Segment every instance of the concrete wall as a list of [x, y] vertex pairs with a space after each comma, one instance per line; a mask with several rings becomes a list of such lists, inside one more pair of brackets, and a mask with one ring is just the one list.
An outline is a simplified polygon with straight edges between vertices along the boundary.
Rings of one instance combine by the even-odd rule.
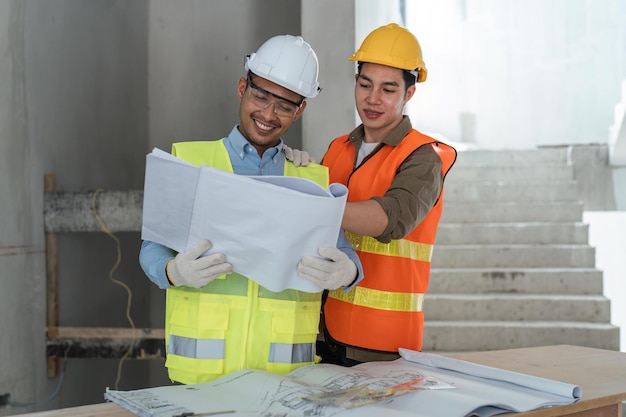
[[321, 93], [307, 105], [306, 112], [302, 119], [303, 129], [303, 147], [319, 162], [333, 138], [354, 128], [355, 124], [355, 115], [353, 93], [355, 67], [347, 58], [354, 52], [355, 36], [355, 3], [350, 1], [317, 0], [315, 1], [302, 1], [302, 33], [316, 49], [320, 66], [320, 82], [322, 89]]
[[[0, 1], [2, 60], [0, 105], [2, 122], [2, 172], [0, 183], [3, 219], [0, 264], [3, 287], [0, 298], [2, 340], [0, 351], [0, 393], [10, 393], [12, 403], [41, 405], [0, 410], [2, 414], [102, 400], [103, 388], [115, 383], [116, 369], [109, 360], [69, 360], [61, 363], [61, 374], [55, 379], [47, 379], [45, 353], [46, 300], [45, 247], [43, 225], [43, 173], [55, 174], [59, 190], [131, 189], [143, 187], [143, 150], [147, 141], [147, 1], [48, 1]], [[109, 280], [108, 273], [116, 261], [116, 243], [104, 234], [59, 235], [59, 323], [64, 326], [129, 326], [125, 318], [126, 291]], [[149, 285], [141, 278], [137, 264], [138, 238], [136, 234], [121, 234], [122, 261], [115, 275], [133, 290], [132, 314], [138, 326], [149, 325]], [[150, 374], [144, 367], [153, 365], [145, 362], [138, 368], [131, 364], [124, 369], [124, 382], [133, 385], [147, 383]], [[42, 404], [57, 388], [62, 379], [63, 384], [53, 400]]]
[[592, 1], [534, 0], [523, 1], [509, 0], [415, 0], [406, 2], [407, 24], [420, 40], [428, 73], [428, 80], [419, 86], [409, 110], [415, 124], [425, 131], [439, 133], [453, 141], [474, 144], [484, 148], [506, 149], [527, 148], [539, 145], [552, 145], [607, 142], [608, 129], [614, 122], [614, 106], [620, 99], [621, 82], [626, 76], [626, 2], [619, 0]]
[[0, 2], [0, 72], [0, 193], [0, 211], [3, 219], [0, 225], [0, 273], [2, 288], [0, 292], [0, 327], [2, 334], [0, 338], [0, 392], [21, 393], [24, 401], [35, 400], [37, 391], [45, 389], [44, 323], [45, 295], [45, 266], [43, 260], [44, 245], [41, 231], [43, 222], [40, 215], [42, 198], [32, 190], [41, 190], [42, 169], [36, 163], [36, 151], [28, 136], [25, 78], [24, 17], [26, 5], [17, 0]]
[[620, 328], [620, 350], [626, 353], [626, 302], [626, 280], [624, 274], [626, 270], [626, 259], [623, 254], [626, 247], [626, 211], [585, 211], [583, 221], [589, 225], [589, 244], [595, 248], [596, 258], [596, 268], [603, 270], [603, 294], [611, 300], [611, 323]]
[[[149, 47], [149, 72], [148, 76], [150, 109], [150, 146], [170, 151], [171, 142], [185, 140], [210, 140], [223, 138], [238, 121], [238, 98], [236, 89], [239, 78], [245, 75], [243, 64], [245, 55], [255, 51], [263, 41], [272, 36], [285, 33], [300, 34], [300, 3], [287, 0], [256, 1], [252, 0], [207, 1], [197, 0], [178, 2], [163, 0], [151, 0], [150, 4]], [[287, 136], [291, 143], [301, 147], [301, 123], [297, 122]]]

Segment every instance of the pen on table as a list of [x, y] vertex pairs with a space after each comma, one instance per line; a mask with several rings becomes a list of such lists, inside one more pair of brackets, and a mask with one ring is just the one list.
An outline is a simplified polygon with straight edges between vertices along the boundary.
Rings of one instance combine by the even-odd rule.
[[234, 413], [236, 411], [234, 410], [223, 410], [225, 411], [204, 412], [199, 413], [189, 412], [184, 412], [180, 414], [173, 415], [172, 417], [200, 417], [217, 415]]

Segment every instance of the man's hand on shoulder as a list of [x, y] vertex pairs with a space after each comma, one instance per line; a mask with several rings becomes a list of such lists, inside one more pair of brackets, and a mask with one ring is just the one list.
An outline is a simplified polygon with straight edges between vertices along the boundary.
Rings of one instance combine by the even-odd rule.
[[306, 166], [310, 163], [316, 163], [316, 161], [310, 156], [308, 152], [301, 150], [291, 148], [283, 143], [283, 151], [287, 160], [293, 163], [297, 167], [302, 166]]

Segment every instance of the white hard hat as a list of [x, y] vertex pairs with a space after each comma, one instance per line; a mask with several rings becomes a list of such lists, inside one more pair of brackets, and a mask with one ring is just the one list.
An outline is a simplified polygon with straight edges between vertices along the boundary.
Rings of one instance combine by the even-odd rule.
[[300, 95], [309, 98], [316, 97], [321, 90], [318, 80], [318, 59], [313, 49], [301, 36], [285, 35], [279, 35], [271, 38], [261, 45], [258, 50], [245, 58], [244, 65], [245, 69], [263, 78], [267, 79]]

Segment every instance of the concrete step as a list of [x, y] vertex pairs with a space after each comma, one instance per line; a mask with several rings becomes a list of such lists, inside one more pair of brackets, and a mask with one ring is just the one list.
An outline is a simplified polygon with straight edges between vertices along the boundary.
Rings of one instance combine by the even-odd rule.
[[436, 246], [443, 245], [478, 244], [586, 244], [588, 240], [588, 225], [581, 223], [440, 223], [437, 233]]
[[493, 166], [479, 165], [473, 166], [456, 164], [447, 175], [446, 181], [462, 182], [475, 181], [504, 181], [517, 180], [521, 178], [526, 180], [543, 181], [551, 182], [553, 181], [574, 180], [574, 175], [573, 166], [549, 166], [545, 165], [537, 166]]
[[496, 269], [486, 268], [432, 268], [427, 296], [434, 294], [482, 294], [499, 293], [522, 294], [547, 294], [592, 295], [603, 295], [603, 272], [594, 268], [500, 268]]
[[511, 202], [546, 201], [579, 201], [578, 194], [577, 185], [575, 181], [563, 181], [547, 183], [543, 182], [532, 182], [520, 180], [516, 181], [488, 182], [489, 181], [465, 183], [467, 182], [454, 182], [446, 183], [444, 194], [444, 201], [448, 202], [453, 201], [459, 201], [463, 202], [468, 201], [475, 202], [480, 201], [484, 202], [489, 201]]
[[611, 350], [619, 350], [619, 328], [607, 323], [564, 322], [554, 321], [473, 321], [469, 322], [453, 321], [436, 321], [425, 319], [423, 351], [445, 352], [480, 351], [563, 344], [581, 346]]
[[488, 166], [486, 167], [499, 166], [505, 167], [512, 166], [531, 166], [531, 167], [556, 165], [558, 166], [569, 165], [568, 151], [568, 147], [547, 147], [545, 148], [524, 149], [510, 150], [466, 150], [458, 152], [455, 167], [476, 166]]
[[567, 321], [601, 323], [610, 321], [610, 301], [605, 297], [600, 295], [590, 296], [581, 295], [495, 294], [436, 294], [428, 292], [425, 297], [424, 310], [427, 320], [444, 321]]
[[582, 220], [583, 212], [583, 203], [579, 201], [540, 201], [536, 202], [526, 201], [492, 201], [488, 202], [478, 201], [457, 201], [453, 200], [445, 200], [441, 219], [441, 223], [486, 222], [490, 223], [505, 222], [574, 222]]
[[610, 324], [610, 300], [604, 296], [602, 271], [595, 268], [595, 249], [588, 244], [589, 225], [582, 223], [583, 208], [573, 163], [575, 149], [566, 146], [521, 150], [479, 150], [461, 151], [446, 181], [443, 211], [433, 255], [430, 283], [425, 302], [424, 351], [445, 352], [474, 351], [561, 344], [567, 344], [614, 350], [619, 350], [619, 328]]
[[479, 267], [504, 268], [519, 267], [528, 268], [559, 267], [580, 267], [587, 268], [595, 266], [595, 248], [585, 245], [473, 245], [443, 245], [435, 246], [432, 258], [432, 266], [436, 268], [471, 268]]

